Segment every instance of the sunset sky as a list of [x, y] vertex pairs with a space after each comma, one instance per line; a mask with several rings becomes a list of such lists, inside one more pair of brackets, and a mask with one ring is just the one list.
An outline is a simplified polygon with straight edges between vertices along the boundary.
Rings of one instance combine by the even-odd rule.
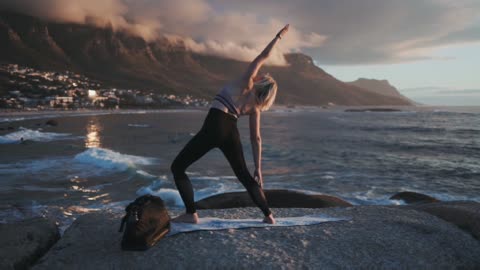
[[128, 0], [70, 0], [2, 0], [0, 7], [41, 17], [50, 20], [105, 25], [108, 21], [117, 29], [123, 29], [142, 36], [149, 40], [165, 35], [170, 38], [184, 40], [192, 50], [203, 53], [214, 54], [244, 60], [251, 60], [286, 22], [291, 24], [289, 35], [282, 41], [271, 63], [276, 64], [285, 64], [282, 53], [293, 51], [300, 51], [312, 56], [316, 64], [341, 80], [350, 81], [362, 77], [388, 80], [409, 97], [426, 104], [467, 105], [480, 105], [480, 78], [477, 74], [480, 66], [480, 0], [311, 0], [284, 1], [278, 0], [255, 1], [187, 0], [178, 1]]

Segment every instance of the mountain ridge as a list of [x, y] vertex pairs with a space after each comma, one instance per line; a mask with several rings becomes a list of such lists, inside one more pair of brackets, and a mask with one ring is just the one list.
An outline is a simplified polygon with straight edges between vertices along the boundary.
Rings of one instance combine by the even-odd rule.
[[397, 88], [392, 85], [391, 85], [389, 81], [385, 79], [382, 80], [365, 78], [358, 78], [357, 80], [345, 83], [356, 86], [370, 91], [379, 94], [393, 97], [402, 98], [408, 100], [408, 98], [407, 98], [400, 93]]
[[[156, 93], [187, 94], [203, 98], [210, 98], [229, 80], [241, 75], [249, 63], [215, 56], [190, 52], [182, 42], [172, 43], [165, 38], [160, 38], [152, 42], [148, 42], [139, 37], [123, 32], [116, 32], [110, 27], [101, 28], [88, 25], [44, 21], [30, 16], [4, 12], [0, 12], [0, 44], [4, 49], [0, 50], [0, 61], [25, 65], [48, 70], [63, 70], [68, 69], [85, 75], [112, 87], [153, 89]], [[330, 103], [341, 105], [412, 105], [409, 101], [400, 97], [382, 95], [338, 80], [313, 63], [312, 57], [299, 53], [285, 54], [288, 66], [264, 66], [261, 71], [270, 73], [277, 81], [279, 85], [278, 103], [306, 105], [326, 105]]]

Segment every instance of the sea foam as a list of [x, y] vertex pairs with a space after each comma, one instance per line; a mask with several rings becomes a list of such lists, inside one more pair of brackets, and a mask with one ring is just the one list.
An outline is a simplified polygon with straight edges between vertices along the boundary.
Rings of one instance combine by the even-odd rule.
[[70, 133], [65, 133], [43, 132], [39, 130], [33, 130], [21, 127], [20, 126], [19, 130], [2, 136], [0, 136], [0, 144], [20, 143], [21, 139], [41, 142], [45, 142], [57, 140], [73, 139], [77, 139], [81, 137], [72, 136]]
[[[0, 177], [9, 175], [9, 179], [22, 179], [27, 175], [35, 175], [48, 172], [49, 177], [55, 178], [68, 179], [74, 177], [88, 177], [93, 176], [106, 175], [111, 173], [125, 171], [132, 168], [136, 174], [146, 179], [162, 179], [166, 176], [156, 176], [150, 174], [137, 167], [144, 165], [155, 164], [156, 159], [152, 158], [122, 154], [108, 149], [98, 148], [90, 148], [74, 156], [67, 156], [55, 157], [46, 159], [44, 158], [33, 160], [26, 160], [13, 163], [0, 163]], [[92, 170], [92, 166], [97, 168]]]
[[155, 159], [153, 158], [138, 156], [124, 154], [107, 149], [101, 148], [90, 148], [81, 153], [77, 154], [74, 158], [75, 161], [82, 163], [93, 165], [104, 169], [115, 170], [126, 170], [129, 168], [134, 168], [138, 165], [149, 165], [154, 164]]
[[176, 189], [166, 188], [161, 188], [157, 190], [152, 190], [152, 188], [148, 187], [142, 187], [135, 193], [140, 196], [148, 194], [154, 195], [160, 197], [169, 206], [179, 207], [183, 207], [184, 205], [179, 193]]
[[[184, 204], [179, 193], [177, 189], [166, 187], [168, 185], [168, 181], [165, 179], [161, 179], [164, 181], [158, 181], [160, 180], [153, 181], [150, 185], [142, 187], [135, 192], [139, 196], [150, 194], [162, 198], [168, 206], [173, 207], [184, 207]], [[237, 184], [233, 185], [225, 183], [212, 182], [210, 186], [206, 188], [194, 190], [194, 194], [195, 202], [211, 196], [227, 192], [245, 191]]]

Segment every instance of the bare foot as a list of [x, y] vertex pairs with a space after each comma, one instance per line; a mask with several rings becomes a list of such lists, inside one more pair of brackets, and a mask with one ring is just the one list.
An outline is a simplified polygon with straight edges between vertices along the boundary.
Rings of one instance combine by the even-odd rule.
[[270, 214], [270, 215], [264, 218], [263, 221], [265, 223], [271, 224], [275, 224], [276, 222], [272, 214]]
[[198, 224], [199, 222], [199, 218], [197, 213], [191, 214], [186, 213], [176, 217], [177, 218], [172, 219], [171, 222], [178, 223], [187, 223]]

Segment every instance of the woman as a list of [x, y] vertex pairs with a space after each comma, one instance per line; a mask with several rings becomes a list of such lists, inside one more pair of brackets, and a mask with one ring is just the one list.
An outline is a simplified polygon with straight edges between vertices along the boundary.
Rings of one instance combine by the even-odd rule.
[[[198, 223], [199, 219], [194, 204], [194, 194], [191, 183], [185, 172], [190, 165], [216, 146], [221, 149], [231, 166], [236, 176], [245, 187], [254, 202], [262, 211], [265, 216], [263, 223], [275, 224], [275, 220], [268, 206], [266, 198], [262, 189], [263, 185], [261, 166], [261, 150], [260, 117], [261, 112], [270, 108], [274, 101], [277, 89], [277, 84], [269, 74], [257, 76], [259, 70], [271, 53], [272, 49], [277, 43], [288, 31], [290, 25], [286, 25], [267, 46], [262, 52], [250, 65], [242, 77], [226, 85], [215, 98], [201, 129], [187, 144], [174, 160], [171, 167], [175, 182], [186, 208], [186, 213], [175, 218], [173, 222]], [[245, 162], [239, 134], [236, 123], [240, 115], [249, 115], [250, 135], [255, 166], [254, 178], [249, 172]]]

